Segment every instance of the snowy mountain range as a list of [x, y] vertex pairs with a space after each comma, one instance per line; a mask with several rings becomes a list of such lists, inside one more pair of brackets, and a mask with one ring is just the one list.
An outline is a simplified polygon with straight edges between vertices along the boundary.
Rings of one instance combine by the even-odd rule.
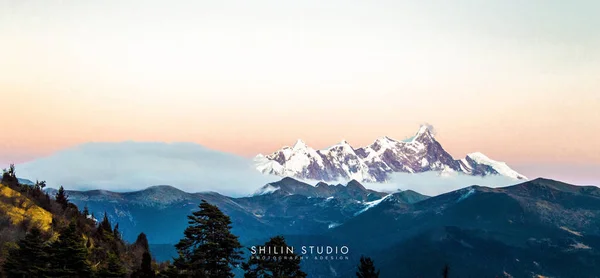
[[316, 150], [306, 145], [302, 140], [298, 140], [292, 148], [287, 146], [268, 155], [259, 154], [254, 159], [256, 169], [262, 173], [286, 177], [325, 181], [348, 180], [356, 180], [362, 182], [384, 182], [388, 180], [390, 174], [399, 172], [408, 173], [420, 173], [430, 171], [437, 171], [441, 173], [458, 172], [475, 176], [500, 175], [517, 180], [526, 180], [527, 178], [510, 168], [503, 162], [496, 161], [479, 152], [471, 153], [462, 159], [454, 159], [441, 145], [434, 137], [430, 127], [423, 125], [413, 137], [401, 141], [386, 137], [379, 138], [369, 146], [358, 148], [354, 148], [345, 140], [324, 150]]

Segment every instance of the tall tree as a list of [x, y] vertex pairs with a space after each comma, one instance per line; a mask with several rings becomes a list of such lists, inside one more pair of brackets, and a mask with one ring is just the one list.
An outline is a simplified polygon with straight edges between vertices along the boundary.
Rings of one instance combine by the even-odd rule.
[[87, 205], [85, 205], [83, 210], [82, 212], [83, 216], [87, 218], [88, 217], [90, 213], [89, 214], [89, 209]]
[[193, 277], [211, 277], [220, 278], [233, 277], [232, 268], [239, 265], [241, 261], [241, 246], [237, 237], [230, 232], [231, 226], [231, 221], [229, 217], [222, 212], [217, 207], [202, 200], [198, 210], [188, 216], [188, 221], [189, 225], [184, 232], [184, 237], [176, 246], [179, 256], [175, 261], [175, 265], [184, 276]]
[[4, 265], [4, 269], [8, 277], [42, 277], [48, 274], [47, 264], [48, 256], [46, 252], [46, 245], [41, 232], [38, 228], [33, 228], [23, 239], [18, 242], [18, 248], [12, 249], [9, 253], [7, 260]]
[[2, 180], [1, 179], [2, 184], [4, 184], [14, 189], [20, 186], [19, 185], [19, 184], [17, 176], [16, 177], [16, 172], [14, 164], [10, 164], [9, 168], [7, 169], [3, 169]]
[[114, 239], [120, 240], [121, 238], [121, 234], [119, 230], [119, 224], [117, 223], [114, 228], [113, 233], [114, 237], [116, 238]]
[[[243, 264], [243, 268], [245, 272], [244, 278], [303, 278], [307, 276], [300, 268], [300, 260], [294, 252], [289, 252], [288, 246], [283, 236], [277, 236], [272, 238], [267, 242], [264, 245], [266, 253], [251, 255], [248, 262]], [[267, 258], [259, 258], [264, 256]]]
[[55, 198], [56, 202], [60, 204], [63, 208], [67, 208], [68, 204], [68, 196], [65, 191], [62, 185], [59, 189], [55, 196]]
[[34, 188], [38, 190], [44, 190], [42, 189], [46, 187], [46, 181], [42, 181], [36, 180], [36, 183], [34, 184]]
[[112, 278], [119, 277], [125, 277], [127, 274], [126, 269], [124, 268], [122, 263], [118, 256], [115, 253], [111, 252], [108, 255], [106, 266], [102, 267], [99, 272], [97, 276], [104, 277], [108, 277]]
[[52, 275], [52, 277], [89, 277], [91, 274], [91, 268], [88, 259], [89, 254], [82, 236], [77, 230], [75, 221], [72, 221], [60, 234], [58, 238], [51, 246], [51, 256], [50, 260]]
[[139, 269], [132, 273], [131, 277], [134, 278], [153, 278], [157, 276], [152, 268], [152, 259], [150, 254], [147, 250], [143, 253], [141, 265]]
[[109, 220], [106, 212], [105, 211], [104, 216], [102, 222], [100, 222], [98, 229], [98, 231], [102, 234], [112, 234], [113, 232], [111, 224]]
[[147, 236], [143, 232], [139, 234], [134, 244], [135, 246], [139, 246], [141, 248], [146, 251], [149, 251], [149, 244], [147, 238]]
[[361, 256], [360, 261], [360, 263], [358, 267], [358, 272], [356, 272], [357, 277], [360, 278], [378, 278], [379, 276], [380, 271], [375, 269], [374, 263], [373, 262], [371, 258], [367, 257]]

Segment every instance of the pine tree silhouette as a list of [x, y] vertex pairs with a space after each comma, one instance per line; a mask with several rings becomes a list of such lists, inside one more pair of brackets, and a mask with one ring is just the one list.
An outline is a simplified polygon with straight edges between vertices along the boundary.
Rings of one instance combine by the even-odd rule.
[[103, 218], [98, 227], [98, 231], [101, 235], [105, 235], [112, 234], [113, 232], [111, 224], [109, 220], [106, 212], [105, 211]]
[[46, 252], [46, 245], [41, 232], [39, 229], [34, 227], [24, 238], [18, 242], [18, 248], [10, 250], [8, 256], [7, 260], [4, 265], [4, 269], [6, 273], [7, 277], [43, 277], [48, 275], [48, 265], [47, 267], [48, 255]]
[[18, 188], [19, 186], [18, 178], [17, 178], [14, 164], [10, 164], [9, 169], [3, 169], [3, 173], [1, 182], [6, 185], [14, 189]]
[[120, 240], [121, 238], [121, 234], [119, 230], [119, 224], [117, 223], [114, 228], [113, 233], [114, 237], [116, 238], [114, 239]]
[[229, 217], [221, 212], [217, 207], [203, 200], [199, 206], [200, 210], [194, 212], [188, 216], [188, 221], [189, 225], [184, 232], [184, 237], [176, 246], [179, 256], [174, 263], [182, 275], [193, 277], [212, 277], [219, 278], [234, 277], [231, 267], [239, 265], [241, 261], [241, 253], [239, 250], [241, 246], [236, 236], [230, 232], [231, 226], [231, 222]]
[[105, 267], [101, 268], [98, 274], [99, 277], [125, 277], [127, 274], [126, 269], [124, 268], [120, 259], [115, 253], [109, 252], [108, 257], [107, 263]]
[[62, 185], [59, 189], [55, 196], [55, 198], [56, 202], [60, 204], [63, 208], [64, 209], [66, 209], [68, 205], [68, 196], [65, 191]]
[[82, 212], [83, 216], [88, 217], [86, 216], [90, 215], [89, 210], [87, 205], [85, 205], [83, 210]]
[[143, 250], [149, 251], [149, 245], [146, 234], [144, 233], [140, 233], [137, 238], [134, 244], [135, 245], [140, 247], [144, 249]]
[[51, 256], [50, 261], [52, 277], [89, 277], [91, 274], [91, 268], [88, 259], [88, 251], [86, 247], [86, 242], [77, 230], [75, 221], [71, 221], [67, 228], [63, 230], [56, 241], [51, 246]]
[[374, 263], [371, 258], [367, 257], [361, 256], [360, 261], [360, 263], [358, 267], [358, 272], [356, 272], [357, 277], [360, 278], [378, 278], [379, 276], [380, 271], [375, 269]]
[[131, 277], [134, 278], [153, 278], [157, 276], [152, 268], [152, 259], [150, 253], [147, 251], [145, 251], [142, 256], [142, 260], [140, 268], [132, 273]]
[[[307, 274], [300, 270], [300, 261], [294, 253], [281, 252], [281, 250], [286, 250], [288, 246], [283, 236], [277, 236], [272, 238], [264, 244], [267, 253], [263, 254], [258, 254], [249, 258], [248, 262], [243, 264], [243, 268], [245, 272], [244, 278], [295, 278], [295, 277], [302, 278], [307, 277]], [[265, 256], [270, 258], [268, 259], [260, 259], [255, 256]]]

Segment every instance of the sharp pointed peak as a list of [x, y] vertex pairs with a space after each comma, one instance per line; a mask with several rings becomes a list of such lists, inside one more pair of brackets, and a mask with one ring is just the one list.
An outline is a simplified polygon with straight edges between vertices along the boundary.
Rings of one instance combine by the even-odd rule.
[[416, 134], [416, 137], [427, 134], [433, 137], [434, 133], [434, 130], [432, 125], [424, 124], [423, 125], [422, 124]]
[[366, 188], [358, 181], [354, 179], [353, 179], [347, 183], [346, 187], [356, 187], [360, 189], [366, 190]]
[[298, 139], [295, 143], [292, 148], [295, 149], [304, 148], [308, 147], [306, 143], [301, 139]]
[[404, 141], [407, 142], [421, 141], [419, 142], [434, 140], [435, 131], [432, 125], [426, 124], [422, 124], [416, 134], [412, 137]]

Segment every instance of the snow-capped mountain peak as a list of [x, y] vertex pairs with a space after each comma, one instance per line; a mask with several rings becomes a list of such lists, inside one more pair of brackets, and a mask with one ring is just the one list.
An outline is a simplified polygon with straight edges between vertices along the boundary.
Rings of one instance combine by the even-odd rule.
[[489, 175], [501, 175], [516, 179], [526, 179], [526, 177], [513, 170], [504, 163], [493, 160], [480, 153], [472, 153], [463, 159], [457, 160], [444, 150], [436, 140], [431, 126], [422, 125], [412, 138], [400, 141], [384, 136], [377, 139], [369, 146], [358, 148], [352, 147], [346, 140], [322, 150], [315, 150], [306, 145], [302, 140], [298, 140], [292, 148], [285, 147], [267, 156], [259, 155], [255, 158], [257, 170], [263, 173], [305, 179], [328, 181], [356, 179], [361, 182], [383, 182], [387, 180], [390, 173], [396, 172], [415, 173], [431, 171], [447, 172], [460, 172], [470, 175], [484, 176]]
[[399, 142], [387, 136], [383, 136], [383, 137], [376, 139], [374, 143], [371, 146], [377, 145], [378, 146], [386, 149], [394, 147], [394, 146]]
[[324, 149], [320, 150], [322, 152], [327, 152], [334, 149], [342, 149], [344, 148], [349, 149], [353, 149], [351, 145], [345, 140], [341, 140], [340, 142], [334, 145], [332, 145]]
[[433, 140], [434, 140], [434, 136], [430, 126], [424, 125], [422, 125], [419, 129], [417, 133], [412, 137], [410, 141], [413, 142], [417, 141], [420, 142], [429, 142]]
[[308, 148], [307, 144], [302, 140], [300, 139], [299, 138], [293, 146], [292, 149], [297, 150], [303, 149], [307, 149]]
[[495, 170], [501, 175], [502, 175], [517, 179], [522, 179], [526, 180], [528, 178], [520, 174], [512, 169], [504, 162], [496, 161], [488, 157], [480, 152], [475, 152], [467, 155], [467, 156], [479, 164], [491, 166]]

